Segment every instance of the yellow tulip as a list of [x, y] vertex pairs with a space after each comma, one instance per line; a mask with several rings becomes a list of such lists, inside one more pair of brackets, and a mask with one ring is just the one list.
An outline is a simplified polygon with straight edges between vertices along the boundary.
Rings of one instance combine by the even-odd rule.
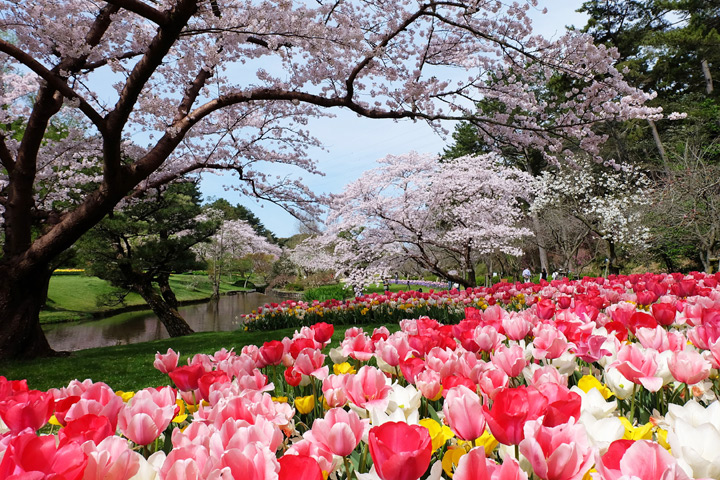
[[580, 379], [578, 383], [578, 387], [586, 393], [587, 393], [594, 388], [598, 390], [603, 396], [606, 400], [613, 395], [612, 391], [593, 376], [591, 375], [585, 375]]
[[626, 417], [620, 417], [620, 420], [625, 428], [625, 433], [623, 438], [629, 440], [648, 440], [652, 439], [652, 429], [653, 427], [652, 423], [648, 423], [634, 427]]
[[295, 408], [302, 414], [306, 414], [310, 412], [314, 409], [315, 405], [315, 399], [313, 395], [301, 397], [296, 397], [294, 401]]
[[271, 397], [272, 400], [277, 403], [288, 403], [288, 397], [286, 396], [280, 396], [278, 397]]
[[49, 424], [56, 426], [62, 426], [57, 419], [55, 415], [52, 415], [48, 421]]
[[114, 393], [118, 396], [126, 403], [133, 397], [135, 393], [133, 392], [124, 392], [119, 390]]
[[458, 464], [461, 457], [466, 454], [465, 448], [460, 447], [449, 447], [442, 459], [442, 467], [445, 473], [451, 478], [453, 477], [454, 471]]
[[356, 372], [355, 368], [348, 362], [342, 362], [344, 363], [334, 364], [333, 369], [334, 374], [338, 375], [345, 374], [355, 374]]
[[418, 422], [422, 426], [428, 429], [432, 442], [432, 450], [435, 451], [445, 444], [448, 440], [454, 437], [452, 430], [447, 425], [442, 425], [433, 419], [431, 418], [424, 418]]

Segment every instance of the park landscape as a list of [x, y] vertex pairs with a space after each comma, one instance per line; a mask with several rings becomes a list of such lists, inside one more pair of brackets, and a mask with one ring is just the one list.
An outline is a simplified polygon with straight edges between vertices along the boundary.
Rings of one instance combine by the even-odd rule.
[[[0, 271], [0, 479], [544, 479], [720, 479], [720, 347], [718, 109], [713, 77], [718, 65], [718, 6], [702, 1], [578, 2], [585, 22], [544, 38], [532, 29], [544, 15], [562, 16], [562, 7], [532, 0], [518, 2], [284, 1], [0, 0], [0, 137], [2, 236]], [[443, 152], [389, 153], [334, 193], [313, 190], [297, 175], [319, 173], [312, 120], [346, 110], [368, 121], [423, 122], [448, 137]], [[42, 325], [141, 305], [151, 309], [170, 339], [67, 352], [52, 349]], [[246, 313], [232, 332], [195, 332], [181, 315], [180, 304], [265, 288], [293, 296]], [[203, 198], [202, 177], [223, 171], [229, 187], [246, 196], [281, 206], [301, 222], [297, 235], [279, 238], [250, 209], [222, 198]]]

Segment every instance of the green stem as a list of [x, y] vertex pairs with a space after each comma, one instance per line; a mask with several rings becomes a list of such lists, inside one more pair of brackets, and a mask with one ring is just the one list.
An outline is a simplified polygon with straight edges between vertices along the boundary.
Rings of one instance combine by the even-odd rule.
[[629, 420], [634, 426], [634, 420], [636, 400], [636, 397], [638, 385], [636, 383], [633, 388], [632, 398], [631, 403], [630, 416]]
[[520, 455], [519, 448], [519, 444], [515, 444], [514, 446], [515, 452], [515, 457], [519, 464], [520, 461]]
[[344, 457], [343, 460], [346, 472], [347, 478], [347, 480], [351, 480], [352, 476], [352, 468], [348, 457]]
[[359, 469], [360, 473], [367, 473], [366, 464], [367, 457], [368, 451], [368, 444], [366, 443], [363, 448], [361, 456], [359, 462]]

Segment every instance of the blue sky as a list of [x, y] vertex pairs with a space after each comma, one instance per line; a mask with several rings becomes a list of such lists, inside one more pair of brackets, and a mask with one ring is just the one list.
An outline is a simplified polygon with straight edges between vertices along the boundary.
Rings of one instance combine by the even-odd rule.
[[[334, 110], [335, 118], [311, 119], [307, 128], [324, 144], [324, 150], [315, 150], [314, 158], [318, 161], [319, 169], [325, 173], [324, 177], [310, 175], [305, 172], [297, 173], [315, 193], [339, 193], [350, 182], [358, 178], [365, 171], [374, 167], [377, 160], [389, 154], [402, 154], [413, 150], [422, 153], [440, 153], [450, 140], [442, 137], [422, 122], [362, 119], [350, 111]], [[209, 174], [202, 177], [201, 190], [206, 200], [211, 197], [226, 198], [232, 205], [240, 203], [250, 209], [263, 223], [270, 230], [280, 237], [288, 237], [298, 232], [299, 225], [296, 219], [277, 206], [242, 196], [231, 190], [226, 192], [224, 185], [232, 183], [232, 178]], [[549, 37], [560, 35], [566, 25], [584, 26], [585, 17], [574, 11], [582, 5], [582, 0], [539, 0], [539, 10], [545, 7], [549, 10], [547, 15], [534, 15], [535, 31]]]

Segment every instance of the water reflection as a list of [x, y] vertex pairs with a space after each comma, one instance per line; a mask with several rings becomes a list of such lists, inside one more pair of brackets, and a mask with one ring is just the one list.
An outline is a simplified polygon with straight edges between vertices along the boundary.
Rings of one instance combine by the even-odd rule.
[[[66, 351], [105, 346], [136, 343], [168, 338], [166, 330], [151, 311], [139, 311], [126, 313], [99, 320], [49, 325], [42, 326], [52, 349]], [[181, 307], [180, 312], [195, 332], [208, 331], [229, 331], [239, 328], [241, 314], [248, 313], [267, 303], [283, 301], [282, 299], [258, 293], [248, 293], [222, 297], [217, 301]]]

